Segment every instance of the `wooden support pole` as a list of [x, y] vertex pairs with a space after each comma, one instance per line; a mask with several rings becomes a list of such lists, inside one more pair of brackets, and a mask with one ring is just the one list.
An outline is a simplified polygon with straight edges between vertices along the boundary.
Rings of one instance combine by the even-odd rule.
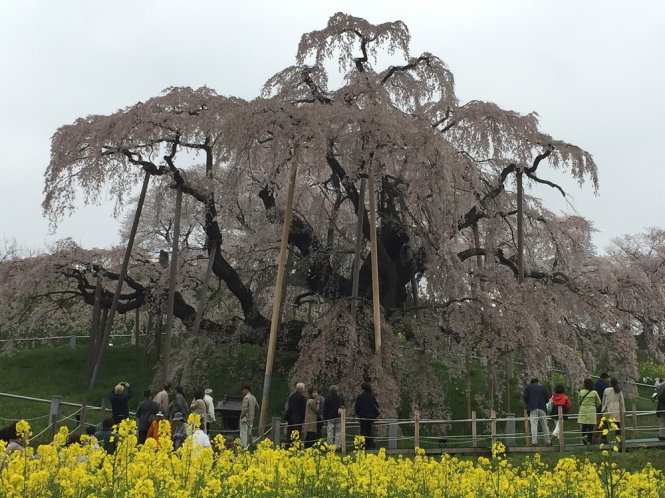
[[357, 221], [355, 239], [354, 258], [352, 274], [352, 295], [351, 312], [354, 319], [356, 319], [357, 309], [357, 302], [359, 290], [359, 275], [361, 263], [362, 249], [364, 244], [363, 229], [363, 225], [365, 213], [365, 200], [366, 178], [362, 176], [361, 180], [358, 204]]
[[[637, 423], [638, 425], [637, 416], [637, 412], [636, 401], [637, 400], [633, 399], [631, 405], [632, 403], [631, 409], [632, 407], [632, 438], [635, 439], [637, 438]], [[624, 430], [624, 437], [628, 436], [627, 435], [627, 430]]]
[[292, 160], [290, 178], [287, 195], [281, 238], [281, 242], [274, 296], [270, 331], [266, 363], [259, 423], [259, 431], [262, 431], [267, 421], [268, 416], [269, 400], [271, 384], [271, 379], [278, 331], [282, 289], [285, 272], [288, 242], [292, 213], [293, 202], [297, 172], [297, 163]]
[[530, 442], [530, 430], [528, 414], [527, 410], [524, 410], [523, 415], [524, 420], [525, 436], [525, 442], [526, 446], [529, 446]]
[[176, 190], [175, 217], [172, 238], [172, 248], [170, 266], [167, 312], [167, 317], [165, 329], [162, 359], [162, 385], [170, 380], [170, 361], [172, 334], [174, 319], [175, 291], [175, 283], [178, 267], [178, 252], [182, 206], [182, 186], [178, 184]]
[[559, 429], [559, 450], [561, 453], [564, 449], [564, 427], [563, 406], [561, 405], [557, 405], [557, 417]]
[[420, 412], [417, 408], [414, 412], [414, 450], [417, 450], [420, 446]]
[[523, 234], [523, 173], [519, 169], [516, 175], [517, 183], [517, 250], [518, 282], [521, 283], [524, 281], [524, 264], [523, 255], [524, 251]]
[[90, 389], [94, 388], [101, 366], [104, 351], [112, 328], [114, 316], [117, 310], [119, 299], [124, 281], [126, 276], [129, 262], [146, 194], [150, 178], [150, 174], [146, 172], [143, 183], [127, 245], [113, 298], [110, 310], [108, 314], [101, 338], [91, 376], [89, 387]]
[[369, 220], [370, 228], [372, 283], [374, 328], [375, 334], [375, 353], [380, 362], [382, 361], [381, 348], [382, 339], [381, 334], [380, 290], [379, 285], [378, 252], [376, 217], [377, 216], [376, 207], [376, 197], [374, 177], [374, 169], [371, 161], [368, 169], [369, 191]]
[[274, 445], [277, 446], [281, 443], [281, 419], [278, 417], [273, 417], [272, 422], [272, 440]]
[[495, 410], [491, 410], [491, 438], [492, 446], [493, 448], [495, 444], [497, 439], [497, 431], [496, 414]]
[[340, 429], [341, 449], [341, 454], [346, 454], [346, 408], [341, 406], [340, 411], [340, 421], [341, 425]]
[[626, 451], [626, 440], [627, 434], [625, 411], [625, 407], [623, 399], [620, 403], [620, 427], [621, 431], [620, 442], [620, 451], [625, 454]]
[[471, 423], [472, 443], [472, 447], [477, 447], [477, 422], [476, 411], [472, 411], [471, 414]]

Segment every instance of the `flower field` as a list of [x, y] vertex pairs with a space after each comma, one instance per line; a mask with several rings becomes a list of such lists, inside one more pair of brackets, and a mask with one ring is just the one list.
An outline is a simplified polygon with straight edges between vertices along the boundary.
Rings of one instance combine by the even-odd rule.
[[[396, 496], [444, 496], [448, 497], [509, 496], [606, 497], [665, 496], [665, 480], [662, 473], [648, 465], [638, 472], [625, 471], [609, 460], [599, 465], [573, 458], [562, 458], [553, 469], [545, 465], [537, 455], [516, 466], [505, 460], [501, 443], [495, 446], [492, 459], [480, 457], [477, 461], [463, 460], [450, 456], [428, 457], [421, 451], [414, 457], [389, 457], [382, 451], [375, 454], [358, 451], [348, 456], [340, 456], [324, 446], [307, 450], [274, 448], [269, 441], [262, 442], [255, 452], [225, 448], [222, 439], [215, 439], [213, 448], [193, 448], [189, 437], [181, 449], [173, 452], [168, 422], [163, 422], [159, 444], [150, 438], [145, 445], [136, 446], [135, 422], [125, 421], [118, 427], [116, 451], [111, 456], [82, 437], [82, 444], [65, 445], [68, 431], [63, 427], [53, 444], [6, 454], [4, 444], [0, 442], [0, 495], [10, 497], [71, 496], [75, 497], [228, 496], [258, 497], [269, 496]], [[23, 432], [30, 433], [26, 423], [19, 422]]]

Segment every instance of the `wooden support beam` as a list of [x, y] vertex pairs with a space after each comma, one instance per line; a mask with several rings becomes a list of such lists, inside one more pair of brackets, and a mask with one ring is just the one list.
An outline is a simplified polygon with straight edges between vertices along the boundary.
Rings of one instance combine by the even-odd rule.
[[376, 219], [377, 215], [376, 206], [376, 197], [374, 175], [374, 169], [371, 161], [368, 172], [369, 202], [369, 218], [370, 228], [372, 283], [374, 328], [375, 334], [375, 353], [380, 362], [382, 362], [381, 347], [382, 340], [381, 335], [380, 289], [379, 284], [378, 253], [377, 232]]
[[291, 172], [287, 195], [281, 238], [281, 242], [274, 296], [270, 331], [263, 387], [263, 391], [259, 423], [259, 431], [262, 431], [267, 422], [271, 381], [277, 337], [280, 321], [280, 310], [282, 299], [281, 297], [282, 293], [286, 262], [289, 233], [292, 216], [293, 201], [297, 174], [297, 162], [292, 161], [291, 166]]
[[175, 215], [170, 266], [168, 297], [167, 312], [167, 317], [165, 329], [162, 359], [162, 385], [169, 381], [170, 377], [170, 361], [172, 333], [174, 318], [175, 288], [175, 282], [177, 274], [178, 264], [178, 252], [182, 206], [182, 186], [178, 184], [176, 190], [176, 196]]

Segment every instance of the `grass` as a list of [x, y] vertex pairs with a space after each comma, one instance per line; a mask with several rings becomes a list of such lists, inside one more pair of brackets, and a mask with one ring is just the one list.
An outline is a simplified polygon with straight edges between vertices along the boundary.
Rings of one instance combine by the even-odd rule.
[[[135, 388], [135, 394], [129, 405], [131, 411], [135, 409], [142, 397], [142, 390], [152, 385], [155, 374], [154, 367], [143, 365], [143, 349], [127, 344], [109, 347], [104, 358], [96, 388], [90, 390], [81, 375], [86, 359], [87, 346], [80, 341], [75, 348], [69, 348], [67, 344], [59, 347], [41, 347], [18, 350], [13, 356], [0, 356], [0, 370], [2, 374], [0, 381], [0, 392], [51, 400], [53, 395], [61, 395], [63, 401], [101, 406], [109, 406], [108, 396], [112, 388], [120, 381], [127, 381]], [[265, 352], [260, 346], [244, 345], [240, 346], [229, 346], [220, 355], [225, 361], [209, 363], [208, 382], [204, 387], [212, 387], [216, 404], [226, 394], [240, 395], [242, 385], [249, 384], [253, 389], [259, 401], [263, 382]], [[4, 397], [0, 397], [0, 428], [19, 418], [32, 419], [31, 424], [35, 435], [48, 425], [49, 404]], [[270, 402], [270, 416], [282, 416], [289, 390], [287, 376], [295, 357], [292, 353], [279, 354], [275, 362]], [[87, 422], [99, 425], [101, 412], [89, 410], [86, 418]], [[65, 418], [75, 412], [76, 408], [63, 406], [61, 415]], [[76, 426], [75, 420], [65, 419], [63, 423], [71, 428]], [[44, 442], [48, 436], [47, 432], [36, 442]]]
[[[108, 404], [108, 393], [121, 380], [127, 380], [137, 391], [129, 406], [133, 411], [140, 400], [142, 388], [151, 385], [155, 374], [154, 366], [143, 366], [143, 349], [127, 344], [108, 347], [96, 389], [89, 390], [81, 375], [86, 355], [86, 344], [81, 340], [73, 350], [65, 340], [62, 346], [19, 349], [14, 356], [0, 356], [0, 392], [48, 399], [57, 394], [65, 401], [80, 403], [84, 401], [92, 405]], [[228, 345], [221, 348], [205, 362], [209, 381], [205, 387], [213, 387], [215, 403], [225, 394], [239, 394], [243, 384], [249, 383], [260, 402], [266, 351], [262, 347], [249, 345]], [[49, 404], [0, 397], [0, 426], [7, 425], [11, 420], [39, 418], [31, 422], [34, 435], [46, 427], [49, 410]], [[296, 353], [277, 352], [274, 369], [270, 406], [270, 417], [281, 417], [289, 391], [288, 374], [296, 358]], [[438, 375], [442, 376], [448, 389], [446, 396], [454, 419], [466, 418], [466, 396], [463, 377], [449, 377], [444, 366], [434, 365]], [[471, 423], [460, 423], [451, 425], [421, 426], [421, 446], [425, 448], [441, 447], [440, 437], [471, 434]], [[471, 375], [472, 409], [477, 411], [478, 418], [484, 417], [476, 404], [475, 393], [488, 393], [485, 368], [477, 361], [473, 361]], [[654, 410], [655, 406], [649, 399], [653, 389], [640, 386], [636, 406], [638, 410]], [[512, 389], [510, 405], [517, 417], [522, 416], [521, 388]], [[398, 446], [405, 448], [413, 447], [413, 425], [401, 425], [403, 439]], [[488, 447], [490, 427], [487, 422], [478, 426], [479, 445]], [[570, 433], [579, 429], [573, 419], [565, 423], [566, 441], [576, 441], [579, 436]], [[638, 427], [655, 426], [659, 423], [653, 415], [638, 418]], [[470, 446], [470, 435], [457, 441], [453, 436], [446, 442], [445, 446]], [[523, 422], [516, 421], [517, 445], [525, 445]], [[100, 420], [100, 412], [90, 411], [86, 421], [97, 425]], [[399, 417], [410, 418], [410, 407], [401, 407]], [[72, 407], [62, 407], [62, 415], [67, 417], [77, 410]], [[505, 423], [497, 422], [498, 440], [505, 431]], [[627, 413], [628, 437], [632, 439], [632, 420]], [[548, 458], [559, 459], [559, 453], [543, 454], [543, 460]], [[576, 391], [571, 395], [574, 413], [577, 409]], [[642, 437], [655, 437], [655, 431], [649, 429]], [[64, 423], [73, 428], [77, 422], [67, 418]], [[497, 407], [498, 417], [504, 416], [503, 407]], [[632, 400], [626, 400], [627, 410], [632, 409]], [[592, 450], [588, 454], [590, 458], [601, 452]], [[348, 434], [351, 439], [356, 430], [349, 428]], [[663, 458], [657, 450], [653, 450], [660, 462]], [[48, 436], [47, 432], [37, 441], [44, 442]], [[642, 454], [634, 450], [626, 455]], [[582, 448], [581, 455], [588, 455]], [[521, 458], [517, 455], [510, 458]]]

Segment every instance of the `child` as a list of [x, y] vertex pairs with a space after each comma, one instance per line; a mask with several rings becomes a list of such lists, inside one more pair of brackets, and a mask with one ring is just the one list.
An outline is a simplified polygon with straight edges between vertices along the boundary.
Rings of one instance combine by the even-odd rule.
[[558, 413], [558, 407], [562, 406], [563, 415], [567, 414], [572, 407], [570, 399], [564, 393], [564, 387], [561, 383], [555, 386], [555, 394], [551, 397], [552, 403], [552, 416], [556, 423], [555, 427], [552, 433], [553, 436], [558, 438], [560, 431]]

